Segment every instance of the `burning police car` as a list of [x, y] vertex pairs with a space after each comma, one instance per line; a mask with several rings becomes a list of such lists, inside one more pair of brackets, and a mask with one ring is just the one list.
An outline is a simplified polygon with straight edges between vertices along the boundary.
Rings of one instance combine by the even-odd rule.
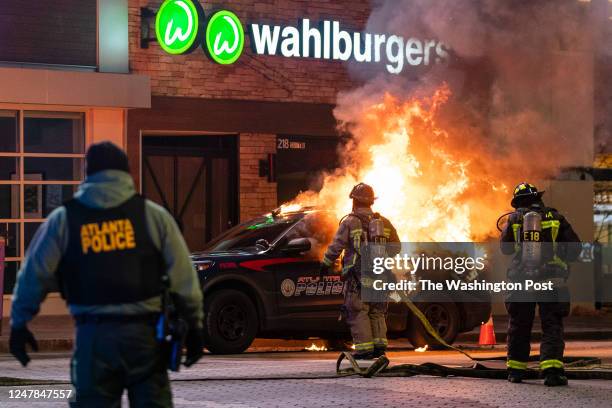
[[[207, 347], [212, 353], [221, 354], [240, 353], [248, 348], [256, 336], [264, 338], [302, 339], [317, 337], [339, 342], [350, 338], [348, 327], [339, 317], [343, 300], [344, 284], [339, 273], [323, 277], [319, 276], [320, 259], [325, 248], [331, 239], [337, 223], [329, 212], [308, 208], [301, 208], [296, 211], [277, 210], [234, 227], [210, 242], [205, 250], [191, 255], [202, 286], [205, 300], [205, 332]], [[491, 308], [489, 293], [470, 294], [473, 299], [455, 298], [449, 293], [448, 301], [428, 301], [417, 293], [413, 299], [445, 340], [451, 344], [459, 333], [471, 330], [489, 317]], [[404, 304], [391, 302], [387, 319], [389, 338], [407, 337], [416, 348], [435, 342]]]

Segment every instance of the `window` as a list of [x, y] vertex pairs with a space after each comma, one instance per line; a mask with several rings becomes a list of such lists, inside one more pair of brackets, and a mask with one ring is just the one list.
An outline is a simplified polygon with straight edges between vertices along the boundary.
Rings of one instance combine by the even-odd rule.
[[22, 0], [2, 0], [0, 11], [2, 38], [0, 42], [0, 61], [6, 61], [20, 63], [51, 64], [86, 66], [92, 67], [96, 66], [97, 0], [58, 0], [43, 2], [29, 2]]
[[84, 115], [80, 113], [65, 112], [13, 111], [0, 110], [0, 235], [6, 238], [6, 256], [4, 289], [6, 293], [11, 293], [14, 286], [16, 273], [35, 232], [49, 214], [72, 196], [84, 175], [85, 139]]

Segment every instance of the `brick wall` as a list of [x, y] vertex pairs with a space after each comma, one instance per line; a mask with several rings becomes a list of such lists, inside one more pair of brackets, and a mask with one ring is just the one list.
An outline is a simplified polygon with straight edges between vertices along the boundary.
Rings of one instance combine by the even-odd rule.
[[276, 153], [276, 135], [270, 134], [241, 133], [239, 141], [239, 160], [240, 166], [239, 187], [240, 209], [240, 218], [241, 222], [269, 211], [277, 206], [277, 184], [268, 182], [266, 177], [259, 177], [259, 160], [266, 159], [268, 153]]
[[[338, 91], [355, 87], [342, 62], [272, 56], [253, 56], [247, 34], [243, 54], [237, 62], [229, 66], [221, 66], [211, 61], [200, 47], [188, 55], [174, 56], [164, 53], [156, 42], [151, 42], [148, 49], [140, 49], [140, 7], [148, 7], [156, 12], [162, 0], [129, 0], [130, 69], [132, 73], [144, 74], [151, 77], [152, 96], [188, 97], [219, 101], [226, 100], [239, 100], [281, 102], [300, 102], [310, 104], [335, 104]], [[341, 21], [344, 29], [351, 30], [361, 30], [370, 12], [370, 0], [258, 0], [254, 1], [242, 0], [212, 1], [200, 1], [207, 15], [211, 15], [211, 10], [223, 8], [233, 11], [245, 25], [254, 22], [295, 25], [300, 18], [311, 18], [313, 25], [323, 20], [335, 19]], [[240, 221], [245, 220], [269, 211], [277, 205], [277, 183], [269, 183], [265, 177], [259, 177], [259, 160], [266, 159], [268, 153], [276, 153], [276, 135], [271, 132], [256, 133], [260, 123], [252, 129], [245, 129], [246, 123], [234, 123], [239, 134], [239, 193]], [[206, 125], [193, 120], [182, 121], [181, 129], [192, 126], [195, 131], [219, 131], [228, 128], [227, 119], [220, 118], [217, 125]], [[288, 118], [277, 118], [263, 115], [264, 106], [259, 106], [263, 122], [283, 124]], [[137, 148], [131, 141], [138, 137], [138, 129], [133, 129], [128, 137], [128, 150]], [[304, 133], [300, 120], [290, 125], [292, 131]], [[204, 108], [200, 115], [210, 117], [226, 116], [218, 111], [208, 114]], [[309, 119], [316, 123], [328, 118], [326, 113]], [[170, 121], [168, 112], [160, 110], [160, 120]], [[154, 36], [154, 21], [151, 19], [150, 32]], [[174, 125], [166, 123], [164, 129], [175, 129]], [[190, 109], [198, 109], [192, 101]], [[243, 116], [249, 116], [251, 112], [245, 112]]]
[[[336, 92], [351, 87], [352, 83], [342, 62], [272, 56], [253, 56], [247, 34], [243, 54], [237, 62], [230, 66], [221, 66], [209, 60], [200, 47], [188, 55], [172, 56], [163, 52], [156, 42], [152, 42], [148, 49], [140, 49], [140, 7], [148, 7], [157, 11], [161, 0], [129, 0], [130, 66], [132, 72], [150, 75], [153, 95], [184, 96], [214, 98], [335, 103]], [[210, 1], [200, 1], [207, 15], [214, 9], [224, 8], [235, 12], [244, 24], [259, 22], [296, 25], [299, 18], [308, 17], [315, 23], [322, 20], [334, 18], [340, 20], [344, 28], [358, 30], [364, 26], [370, 8], [368, 0], [264, 0], [248, 1], [244, 0]], [[154, 24], [151, 20], [151, 32], [154, 36]]]

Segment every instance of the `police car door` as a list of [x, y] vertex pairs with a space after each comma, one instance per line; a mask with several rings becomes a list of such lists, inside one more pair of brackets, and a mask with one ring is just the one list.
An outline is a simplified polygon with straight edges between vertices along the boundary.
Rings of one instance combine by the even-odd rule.
[[311, 242], [312, 249], [306, 253], [292, 254], [287, 254], [284, 262], [279, 263], [273, 266], [277, 288], [276, 295], [279, 314], [303, 318], [320, 325], [323, 321], [332, 320], [336, 321], [343, 299], [344, 282], [340, 280], [339, 273], [323, 277], [319, 276], [320, 261], [319, 246], [307, 229], [301, 228], [301, 224], [296, 226], [284, 239], [279, 248], [282, 254], [283, 244], [287, 245], [289, 241], [298, 238], [308, 238]]

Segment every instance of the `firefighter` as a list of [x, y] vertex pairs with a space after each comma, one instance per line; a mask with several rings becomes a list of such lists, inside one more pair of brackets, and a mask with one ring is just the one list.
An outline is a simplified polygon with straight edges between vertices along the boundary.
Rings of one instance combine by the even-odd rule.
[[352, 190], [349, 196], [353, 201], [353, 207], [352, 212], [343, 218], [332, 242], [325, 253], [321, 266], [321, 276], [329, 273], [336, 259], [344, 252], [342, 260], [342, 277], [346, 282], [346, 288], [343, 309], [346, 313], [346, 319], [350, 328], [355, 348], [354, 358], [359, 359], [368, 359], [377, 358], [384, 355], [388, 343], [386, 336], [386, 317], [387, 303], [383, 301], [379, 302], [366, 302], [361, 299], [361, 289], [363, 282], [360, 271], [362, 244], [372, 240], [368, 235], [370, 223], [379, 216], [384, 224], [384, 236], [387, 242], [400, 242], [395, 229], [387, 219], [374, 213], [371, 208], [376, 198], [372, 187], [364, 183], [358, 183]]
[[51, 213], [45, 223], [40, 226], [30, 245], [14, 291], [11, 313], [10, 351], [24, 367], [30, 360], [25, 348], [28, 344], [36, 351], [36, 340], [26, 325], [37, 313], [47, 293], [59, 289], [76, 323], [76, 342], [71, 364], [71, 380], [77, 392], [71, 406], [119, 406], [123, 390], [127, 389], [130, 406], [172, 407], [171, 393], [167, 370], [167, 359], [161, 351], [162, 345], [156, 338], [156, 326], [161, 310], [162, 276], [169, 279], [169, 292], [176, 297], [180, 313], [188, 323], [186, 366], [195, 363], [202, 355], [203, 297], [196, 274], [191, 264], [188, 249], [172, 216], [163, 208], [137, 194], [129, 171], [127, 155], [110, 141], [91, 145], [86, 154], [86, 178], [72, 199]]
[[506, 307], [509, 314], [507, 368], [508, 366], [508, 381], [515, 383], [522, 382], [530, 352], [530, 340], [536, 305], [538, 305], [543, 333], [540, 350], [540, 367], [546, 386], [558, 386], [567, 385], [567, 379], [564, 373], [563, 355], [564, 351], [563, 328], [563, 318], [569, 314], [569, 293], [565, 283], [568, 277], [568, 262], [577, 259], [580, 252], [579, 238], [568, 221], [556, 209], [545, 206], [542, 200], [543, 191], [538, 191], [534, 185], [524, 182], [516, 186], [511, 204], [516, 210], [509, 215], [508, 222], [501, 235], [501, 251], [507, 255], [515, 255], [507, 272], [509, 280], [522, 283], [527, 279], [538, 281], [553, 281], [555, 288], [552, 293], [535, 295], [528, 292], [512, 292], [506, 300]]

